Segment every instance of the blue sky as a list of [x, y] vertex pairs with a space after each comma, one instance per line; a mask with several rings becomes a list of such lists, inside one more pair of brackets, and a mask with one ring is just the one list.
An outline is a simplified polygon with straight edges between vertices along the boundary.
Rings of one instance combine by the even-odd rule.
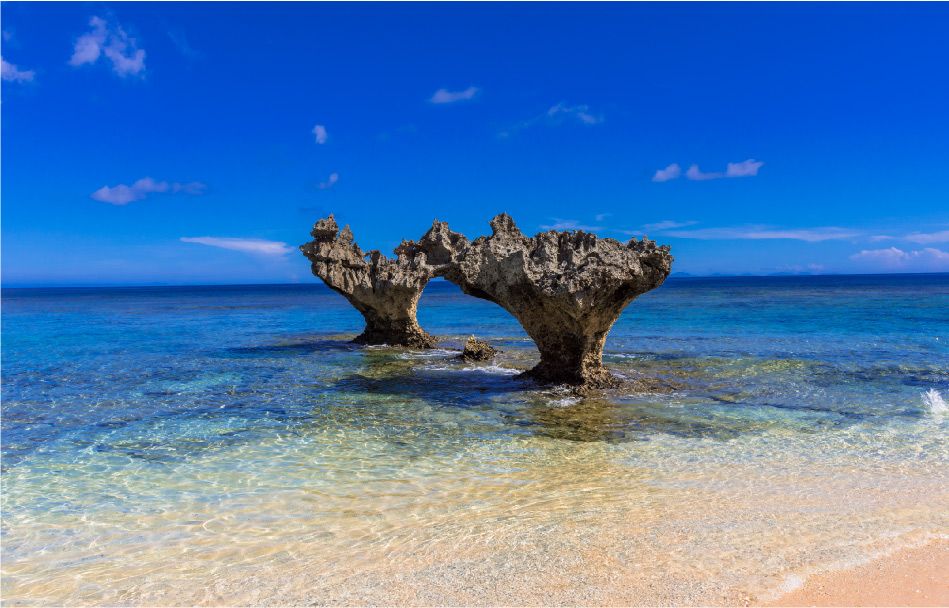
[[2, 11], [2, 185], [2, 281], [4, 285], [182, 284], [316, 281], [298, 250], [316, 219], [332, 211], [353, 229], [360, 246], [390, 252], [402, 238], [418, 238], [436, 217], [474, 239], [498, 211], [511, 214], [526, 234], [552, 227], [586, 229], [621, 240], [644, 235], [673, 247], [674, 271], [694, 273], [857, 272], [949, 272], [949, 85], [945, 31], [949, 10], [945, 3], [737, 4], [691, 3], [628, 4], [4, 3]]

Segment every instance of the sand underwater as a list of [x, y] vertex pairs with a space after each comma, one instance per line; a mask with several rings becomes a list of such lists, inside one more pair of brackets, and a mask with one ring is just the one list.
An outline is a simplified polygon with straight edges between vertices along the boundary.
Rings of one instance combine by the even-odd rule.
[[[440, 350], [418, 351], [347, 345], [363, 322], [344, 299], [320, 285], [4, 290], [2, 313], [2, 599], [4, 605], [387, 604], [735, 604], [765, 602], [799, 586], [811, 575], [949, 536], [949, 275], [932, 275], [674, 279], [628, 307], [607, 340], [604, 362], [625, 377], [650, 379], [653, 391], [606, 390], [586, 397], [519, 383], [512, 376], [537, 362], [537, 352], [516, 321], [495, 305], [468, 297], [444, 281], [430, 283], [419, 306], [420, 325], [443, 340]], [[455, 361], [464, 339], [474, 333], [504, 352], [487, 364]]]

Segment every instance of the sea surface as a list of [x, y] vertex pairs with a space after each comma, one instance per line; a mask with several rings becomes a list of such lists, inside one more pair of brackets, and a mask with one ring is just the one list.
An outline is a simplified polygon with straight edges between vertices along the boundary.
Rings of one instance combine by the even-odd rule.
[[[440, 350], [420, 351], [350, 345], [364, 323], [343, 298], [320, 285], [124, 288], [4, 289], [2, 297], [2, 595], [3, 605], [388, 604], [731, 604], [766, 599], [794, 587], [816, 570], [842, 567], [949, 533], [949, 274], [748, 278], [672, 279], [631, 304], [609, 334], [604, 360], [618, 375], [649, 379], [656, 390], [644, 394], [621, 388], [583, 397], [513, 379], [539, 358], [519, 324], [498, 306], [466, 296], [449, 283], [431, 282], [419, 304], [419, 323], [443, 340]], [[470, 334], [487, 340], [503, 352], [490, 363], [468, 363], [455, 359]]]

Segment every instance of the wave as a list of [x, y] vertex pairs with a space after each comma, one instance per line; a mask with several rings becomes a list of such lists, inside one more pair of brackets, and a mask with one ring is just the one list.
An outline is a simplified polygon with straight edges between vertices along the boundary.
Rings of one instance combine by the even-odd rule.
[[920, 394], [924, 405], [929, 412], [934, 415], [943, 415], [949, 413], [949, 406], [938, 391], [932, 388], [931, 388], [926, 392]]

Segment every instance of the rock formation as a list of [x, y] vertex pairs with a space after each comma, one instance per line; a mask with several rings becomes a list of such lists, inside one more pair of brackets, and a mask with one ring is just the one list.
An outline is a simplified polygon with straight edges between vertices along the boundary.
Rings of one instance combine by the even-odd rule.
[[461, 235], [451, 232], [446, 224], [436, 221], [419, 243], [402, 243], [407, 258], [424, 253], [434, 276], [441, 276], [458, 285], [467, 294], [493, 302], [503, 307], [519, 321], [540, 351], [541, 361], [537, 366], [522, 375], [544, 383], [560, 383], [591, 387], [617, 386], [621, 382], [602, 365], [602, 351], [608, 331], [628, 304], [638, 296], [661, 285], [670, 272], [673, 259], [667, 246], [657, 246], [653, 241], [632, 239], [627, 244], [581, 231], [547, 231], [530, 238], [523, 235], [510, 217], [502, 213], [489, 222], [494, 233], [469, 242]]
[[[332, 213], [328, 218], [318, 220], [310, 234], [316, 239], [300, 247], [301, 252], [310, 260], [313, 274], [321, 278], [327, 286], [345, 297], [365, 317], [366, 329], [352, 342], [371, 345], [382, 344], [420, 348], [433, 348], [438, 340], [420, 328], [416, 318], [418, 300], [427, 283], [433, 277], [433, 267], [427, 264], [425, 255], [406, 256], [401, 254], [402, 246], [396, 249], [397, 259], [389, 259], [377, 250], [364, 253], [353, 240], [353, 235], [348, 225], [340, 231]], [[437, 242], [433, 240], [432, 247], [437, 249]]]
[[[313, 273], [348, 300], [366, 318], [366, 330], [353, 342], [431, 348], [437, 341], [420, 328], [416, 320], [417, 301], [429, 279], [439, 275], [460, 286], [465, 293], [501, 305], [518, 320], [535, 343], [542, 357], [539, 365], [521, 375], [545, 383], [569, 384], [582, 387], [609, 387], [621, 384], [602, 364], [602, 352], [608, 332], [627, 305], [638, 296], [661, 285], [670, 272], [673, 259], [667, 246], [657, 246], [654, 241], [631, 239], [627, 244], [581, 231], [546, 231], [529, 238], [522, 234], [508, 215], [502, 213], [489, 222], [494, 234], [471, 241], [437, 220], [419, 241], [403, 241], [394, 251], [397, 257], [392, 261], [376, 250], [363, 254], [347, 225], [341, 232], [332, 215], [317, 222], [311, 233], [315, 240], [300, 247], [303, 254], [311, 260]], [[471, 339], [464, 352], [479, 360], [493, 356], [493, 349], [485, 343]]]
[[498, 351], [484, 341], [478, 340], [472, 335], [466, 342], [463, 352], [458, 358], [467, 361], [487, 361], [497, 355]]

